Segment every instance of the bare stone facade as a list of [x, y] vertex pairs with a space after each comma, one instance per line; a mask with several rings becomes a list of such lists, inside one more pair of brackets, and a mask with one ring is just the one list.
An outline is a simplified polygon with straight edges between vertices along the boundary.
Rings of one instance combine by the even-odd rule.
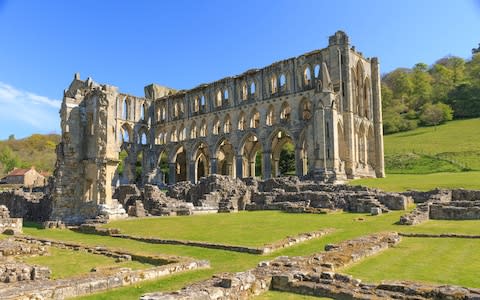
[[295, 156], [295, 172], [297, 176], [329, 181], [361, 177], [384, 177], [384, 166], [379, 63], [377, 58], [366, 58], [352, 47], [346, 34], [340, 31], [329, 38], [328, 47], [274, 63], [264, 68], [251, 70], [188, 90], [177, 91], [153, 84], [145, 87], [145, 97], [136, 97], [121, 93], [113, 86], [95, 83], [90, 78], [82, 81], [77, 73], [69, 88], [65, 90], [61, 111], [62, 140], [57, 149], [57, 162], [54, 185], [52, 218], [76, 222], [99, 215], [99, 204], [107, 215], [119, 217], [126, 215], [112, 197], [112, 186], [131, 183], [144, 184], [171, 184], [183, 181], [196, 182], [208, 174], [222, 174], [235, 178], [258, 177], [265, 179], [280, 176], [280, 153], [286, 144], [293, 145]]

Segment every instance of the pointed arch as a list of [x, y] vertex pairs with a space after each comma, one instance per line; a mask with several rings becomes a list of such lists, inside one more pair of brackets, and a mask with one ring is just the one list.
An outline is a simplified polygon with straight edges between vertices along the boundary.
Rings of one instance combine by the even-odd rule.
[[202, 177], [204, 177], [210, 174], [210, 162], [211, 156], [209, 148], [207, 144], [203, 142], [198, 142], [194, 148], [191, 158], [195, 165], [195, 172], [194, 176], [196, 182]]
[[195, 121], [192, 121], [190, 128], [190, 139], [196, 139], [198, 135], [198, 129]]
[[206, 137], [207, 133], [207, 124], [205, 119], [202, 119], [202, 122], [200, 126], [200, 132], [199, 130], [200, 136], [201, 137]]
[[267, 111], [266, 120], [266, 125], [269, 126], [273, 126], [275, 123], [275, 109], [273, 105], [274, 104], [270, 104]]
[[240, 149], [239, 151], [242, 158], [242, 177], [262, 177], [263, 165], [263, 148], [256, 134], [252, 132], [247, 132], [242, 139], [240, 145]]
[[242, 131], [246, 130], [246, 116], [244, 112], [242, 110], [239, 115], [238, 123], [237, 126], [238, 130]]
[[282, 128], [277, 128], [270, 134], [269, 138], [272, 160], [272, 176], [277, 177], [283, 175], [294, 175], [297, 173], [296, 170], [295, 155], [296, 155], [295, 143], [292, 135], [286, 129]]
[[286, 102], [282, 103], [280, 114], [280, 120], [284, 122], [289, 122], [291, 118], [291, 109], [289, 103], [285, 101]]
[[260, 114], [257, 109], [254, 108], [251, 113], [250, 118], [250, 128], [259, 128], [260, 124]]
[[219, 116], [215, 116], [215, 117], [212, 124], [212, 132], [214, 135], [218, 135], [220, 132], [221, 128], [220, 123], [220, 121], [218, 117]]
[[214, 154], [217, 161], [217, 173], [223, 175], [227, 175], [235, 178], [236, 171], [235, 160], [235, 152], [233, 146], [227, 138], [223, 137], [219, 141], [216, 146]]
[[312, 77], [311, 70], [309, 65], [308, 65], [304, 68], [303, 73], [303, 87], [307, 87], [311, 86], [312, 81]]
[[232, 129], [232, 125], [230, 116], [231, 115], [227, 114], [224, 119], [223, 130], [224, 133], [226, 134], [230, 133]]
[[133, 143], [133, 139], [132, 130], [131, 126], [127, 123], [124, 123], [121, 128], [122, 141], [124, 142]]

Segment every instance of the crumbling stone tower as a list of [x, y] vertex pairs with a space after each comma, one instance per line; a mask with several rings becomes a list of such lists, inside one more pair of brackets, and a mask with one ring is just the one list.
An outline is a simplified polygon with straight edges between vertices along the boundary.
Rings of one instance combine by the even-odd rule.
[[254, 177], [270, 178], [283, 175], [280, 170], [281, 151], [286, 144], [293, 145], [295, 156], [295, 174], [300, 177], [307, 177], [322, 181], [332, 181], [363, 177], [384, 177], [384, 161], [379, 63], [377, 58], [366, 58], [351, 45], [348, 36], [339, 30], [329, 38], [328, 47], [274, 63], [261, 69], [253, 69], [236, 76], [225, 78], [187, 90], [177, 91], [153, 84], [145, 87], [145, 97], [137, 97], [120, 93], [116, 87], [96, 84], [90, 78], [83, 82], [77, 75], [65, 93], [61, 111], [62, 125], [62, 141], [58, 148], [53, 214], [53, 218], [68, 219], [92, 217], [101, 212], [115, 216], [117, 205], [112, 198], [112, 187], [121, 183], [154, 184], [173, 183], [186, 180], [194, 182], [209, 174], [222, 174], [237, 178]]

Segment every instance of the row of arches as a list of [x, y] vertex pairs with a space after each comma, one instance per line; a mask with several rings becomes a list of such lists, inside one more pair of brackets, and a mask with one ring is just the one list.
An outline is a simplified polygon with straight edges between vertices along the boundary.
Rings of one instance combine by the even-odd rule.
[[[135, 101], [130, 98], [126, 96], [123, 96], [119, 101], [120, 104], [117, 109], [121, 111], [121, 118], [124, 120], [136, 121], [134, 105], [133, 104]], [[146, 103], [142, 102], [140, 105], [140, 112], [139, 119], [140, 121], [144, 121], [147, 119], [148, 115], [148, 108]]]
[[[210, 146], [204, 142], [200, 142], [191, 147], [191, 144], [179, 144], [175, 147], [168, 147], [160, 148], [155, 164], [153, 168], [162, 182], [166, 184], [189, 180], [196, 182], [202, 177], [213, 173], [235, 177], [256, 177], [267, 178], [286, 175], [305, 175], [307, 171], [307, 154], [304, 142], [300, 152], [297, 148], [295, 139], [284, 129], [276, 129], [267, 141], [260, 141], [257, 135], [253, 132], [247, 132], [238, 145], [234, 145], [235, 141], [232, 141], [226, 137], [221, 138], [215, 145]], [[120, 163], [118, 171], [123, 183], [140, 183], [143, 165], [148, 160], [143, 160], [142, 151], [129, 155], [125, 147], [120, 154]], [[301, 165], [297, 160], [303, 161]]]
[[[221, 120], [218, 115], [214, 118], [208, 131], [215, 135], [224, 134], [228, 134], [235, 130], [243, 131], [250, 128], [255, 129], [260, 127], [260, 113], [255, 107], [248, 115], [242, 111], [238, 114], [237, 123], [234, 127], [230, 114], [226, 114]], [[187, 132], [187, 127], [183, 124], [179, 127], [174, 126], [170, 129], [162, 129], [157, 135], [156, 144], [165, 144], [169, 142], [176, 142], [183, 141], [187, 139], [194, 139], [207, 136], [207, 122], [204, 118], [199, 124], [197, 121], [192, 121]], [[292, 110], [288, 102], [284, 102], [281, 106], [279, 112], [276, 111], [274, 105], [269, 106], [266, 114], [265, 125], [270, 126], [280, 123], [290, 122]], [[305, 99], [300, 104], [299, 108], [301, 119], [305, 121], [310, 120], [313, 114], [312, 102]]]
[[[296, 71], [297, 74], [293, 75], [289, 71], [281, 72], [271, 72], [265, 80], [266, 89], [268, 94], [275, 95], [281, 92], [286, 92], [294, 89], [292, 76], [297, 76], [301, 84], [299, 88], [313, 88], [313, 84], [314, 80], [320, 80], [321, 72], [321, 65], [317, 64], [313, 67], [309, 64], [305, 64]], [[206, 95], [201, 91], [187, 101], [183, 98], [170, 98], [172, 107], [170, 113], [168, 113], [167, 105], [168, 101], [164, 99], [155, 102], [155, 120], [158, 122], [166, 122], [169, 114], [172, 120], [183, 118], [186, 112], [185, 105], [187, 105], [193, 115], [207, 112], [208, 100]], [[240, 102], [255, 99], [259, 95], [258, 87], [259, 85], [257, 77], [251, 77], [242, 80], [236, 96], [237, 96]], [[225, 87], [215, 89], [212, 98], [212, 109], [222, 108], [231, 102], [233, 93], [229, 88]]]

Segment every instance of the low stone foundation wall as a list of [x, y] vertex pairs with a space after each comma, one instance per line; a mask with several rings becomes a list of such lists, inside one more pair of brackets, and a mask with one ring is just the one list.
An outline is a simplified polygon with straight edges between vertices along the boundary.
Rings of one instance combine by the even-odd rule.
[[[23, 281], [46, 280], [50, 278], [51, 272], [49, 268], [45, 267], [37, 266], [33, 266], [18, 262], [5, 262], [0, 264], [0, 283], [11, 283]], [[0, 289], [2, 289], [1, 284]]]
[[113, 270], [109, 273], [102, 273], [100, 274], [92, 273], [87, 276], [57, 280], [47, 280], [33, 281], [28, 284], [15, 283], [6, 285], [0, 285], [0, 299], [6, 300], [21, 299], [29, 300], [44, 299], [63, 299], [77, 297], [137, 283], [148, 280], [152, 280], [157, 278], [174, 274], [180, 272], [210, 267], [208, 261], [198, 260], [191, 260], [152, 268], [144, 270], [133, 270], [126, 268], [118, 270]]
[[272, 278], [276, 276], [283, 276], [299, 278], [306, 276], [312, 272], [319, 275], [323, 272], [331, 272], [336, 268], [342, 267], [367, 256], [372, 255], [399, 242], [401, 238], [395, 233], [382, 233], [343, 242], [337, 245], [328, 245], [328, 251], [304, 257], [279, 257], [272, 261], [265, 262], [261, 262], [258, 267], [250, 271], [231, 274], [223, 274], [216, 276], [211, 279], [193, 284], [173, 293], [152, 293], [141, 296], [141, 300], [154, 300], [219, 299], [228, 300], [249, 299], [252, 295], [257, 295], [270, 289], [272, 282]]
[[62, 299], [76, 297], [110, 289], [173, 274], [179, 272], [210, 267], [209, 262], [204, 260], [194, 260], [189, 258], [169, 256], [158, 256], [140, 255], [124, 251], [119, 251], [101, 247], [93, 247], [70, 243], [24, 236], [16, 236], [15, 243], [22, 245], [23, 253], [34, 254], [38, 251], [44, 251], [47, 246], [77, 251], [85, 251], [92, 254], [110, 257], [118, 261], [131, 260], [152, 264], [157, 266], [143, 270], [132, 270], [128, 268], [119, 268], [103, 269], [99, 271], [61, 280], [48, 280], [50, 273], [49, 269], [44, 267], [30, 266], [19, 263], [10, 263], [0, 264], [0, 281], [9, 284], [0, 284], [0, 299]]
[[471, 220], [480, 219], [480, 201], [452, 201], [447, 203], [433, 203], [430, 205], [429, 216], [430, 219], [449, 220]]
[[211, 300], [215, 299], [230, 300], [249, 299], [270, 289], [291, 293], [338, 299], [416, 299], [480, 299], [480, 289], [472, 289], [454, 286], [444, 285], [439, 286], [406, 281], [394, 282], [383, 282], [379, 284], [365, 284], [349, 275], [339, 273], [335, 270], [395, 245], [400, 241], [400, 237], [395, 233], [376, 234], [343, 242], [337, 245], [327, 245], [325, 252], [303, 257], [280, 257], [270, 262], [261, 262], [257, 268], [249, 271], [232, 274], [220, 274], [208, 280], [192, 284], [176, 292], [161, 292], [145, 294], [139, 299], [144, 300], [175, 300], [200, 299]]
[[411, 192], [404, 193], [412, 196], [418, 204], [416, 209], [400, 218], [399, 224], [404, 225], [416, 225], [429, 219], [446, 220], [476, 220], [480, 219], [480, 191], [476, 190], [466, 190], [462, 189], [450, 190], [441, 190], [437, 189], [429, 192]]
[[325, 229], [325, 230], [303, 233], [292, 237], [288, 237], [279, 241], [260, 247], [251, 247], [230, 245], [204, 242], [193, 241], [177, 240], [133, 236], [124, 234], [111, 234], [112, 237], [122, 238], [155, 244], [164, 244], [177, 245], [190, 246], [222, 250], [246, 253], [255, 254], [267, 254], [275, 251], [281, 249], [305, 242], [305, 241], [321, 237], [334, 231], [331, 229]]
[[384, 282], [378, 285], [372, 284], [362, 284], [360, 279], [355, 279], [350, 276], [336, 273], [328, 273], [324, 272], [318, 277], [305, 277], [301, 279], [297, 279], [290, 276], [274, 276], [272, 279], [271, 289], [274, 290], [298, 294], [337, 299], [365, 300], [374, 299], [409, 299], [413, 300], [426, 299], [478, 299], [480, 296], [480, 289], [472, 289], [455, 286], [443, 285], [443, 286], [423, 284], [414, 282], [398, 281]]
[[28, 243], [23, 243], [12, 238], [0, 240], [0, 257], [5, 258], [3, 257], [22, 255], [44, 255], [48, 253], [45, 246]]

